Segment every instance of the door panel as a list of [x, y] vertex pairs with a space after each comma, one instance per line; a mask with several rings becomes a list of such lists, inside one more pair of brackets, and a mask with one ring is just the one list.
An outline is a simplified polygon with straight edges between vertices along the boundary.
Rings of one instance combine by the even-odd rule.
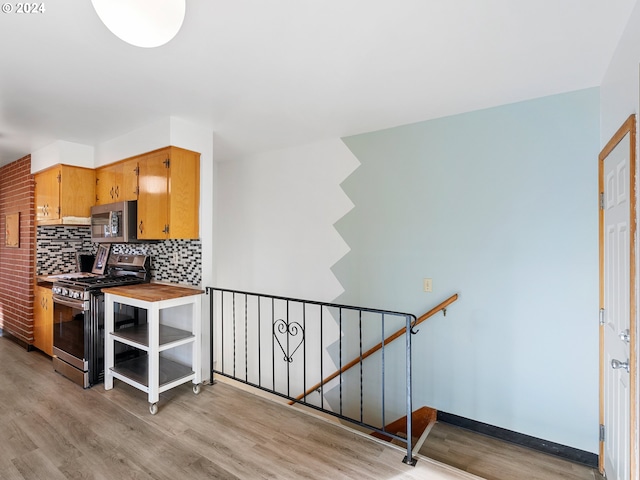
[[635, 447], [635, 429], [630, 428], [635, 422], [635, 416], [630, 407], [635, 403], [635, 385], [632, 380], [636, 375], [635, 354], [635, 246], [633, 241], [635, 234], [635, 197], [633, 187], [635, 180], [635, 118], [631, 116], [600, 155], [600, 184], [603, 203], [600, 216], [600, 249], [601, 261], [600, 305], [604, 313], [601, 324], [601, 347], [600, 358], [601, 396], [600, 417], [605, 429], [605, 438], [601, 448], [601, 468], [611, 480], [630, 480], [636, 461], [631, 453]]

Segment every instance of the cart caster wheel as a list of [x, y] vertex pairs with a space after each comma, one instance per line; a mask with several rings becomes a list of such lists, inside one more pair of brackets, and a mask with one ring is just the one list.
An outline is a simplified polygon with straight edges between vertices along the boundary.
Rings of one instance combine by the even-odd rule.
[[157, 414], [158, 410], [158, 404], [156, 403], [151, 403], [149, 406], [149, 410], [152, 415], [153, 415]]
[[201, 389], [201, 385], [199, 384], [194, 384], [192, 388], [193, 388], [193, 393], [197, 395], [198, 394], [199, 394]]

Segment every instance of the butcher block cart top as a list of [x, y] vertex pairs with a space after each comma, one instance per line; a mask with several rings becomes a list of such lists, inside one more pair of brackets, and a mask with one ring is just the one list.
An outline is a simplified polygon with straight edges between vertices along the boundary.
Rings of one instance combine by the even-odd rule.
[[[157, 413], [160, 393], [187, 382], [192, 381], [194, 393], [199, 393], [201, 380], [201, 296], [205, 291], [178, 285], [150, 283], [146, 284], [121, 286], [104, 289], [105, 299], [105, 368], [104, 383], [106, 391], [112, 389], [116, 378], [148, 394], [149, 408], [152, 414]], [[147, 310], [147, 323], [114, 331], [116, 304], [120, 304]], [[115, 364], [115, 341], [141, 350], [139, 357]], [[164, 323], [162, 314], [178, 308], [181, 315], [184, 310], [190, 317], [186, 322], [186, 327], [177, 328]], [[191, 345], [190, 365], [174, 360], [171, 350], [184, 345]]]

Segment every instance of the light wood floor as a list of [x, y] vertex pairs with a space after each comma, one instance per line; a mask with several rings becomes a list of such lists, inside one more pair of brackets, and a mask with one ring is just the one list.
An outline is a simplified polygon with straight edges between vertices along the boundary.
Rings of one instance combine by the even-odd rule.
[[121, 480], [138, 479], [176, 480], [189, 479], [409, 479], [452, 480], [478, 478], [426, 459], [421, 459], [415, 468], [402, 463], [403, 452], [368, 436], [354, 433], [326, 421], [222, 383], [203, 387], [199, 395], [194, 395], [188, 383], [161, 395], [159, 414], [149, 415], [146, 395], [118, 381], [113, 390], [105, 391], [101, 385], [85, 390], [53, 372], [50, 360], [38, 352], [29, 352], [5, 338], [0, 338], [0, 478], [4, 480], [113, 479]]
[[419, 453], [431, 458], [490, 480], [511, 480], [515, 479], [538, 480], [602, 480], [602, 476], [594, 469], [561, 459], [557, 457], [505, 442], [480, 434], [443, 423], [436, 423]]
[[[0, 479], [12, 480], [103, 479], [281, 479], [419, 479], [440, 480], [477, 479], [476, 475], [492, 480], [512, 479], [577, 480], [598, 478], [591, 469], [442, 424], [436, 424], [421, 451], [438, 462], [421, 456], [416, 468], [402, 464], [403, 451], [281, 404], [254, 395], [220, 382], [213, 386], [204, 386], [200, 394], [194, 396], [189, 385], [183, 385], [161, 395], [159, 414], [150, 416], [145, 394], [117, 381], [113, 390], [106, 392], [101, 385], [85, 390], [53, 372], [50, 359], [38, 352], [30, 352], [0, 336]], [[455, 466], [459, 471], [440, 462]]]

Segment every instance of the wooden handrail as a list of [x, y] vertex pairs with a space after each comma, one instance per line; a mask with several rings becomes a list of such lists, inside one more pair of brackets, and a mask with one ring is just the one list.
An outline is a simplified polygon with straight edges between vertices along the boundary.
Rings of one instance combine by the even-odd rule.
[[[364, 353], [348, 363], [341, 368], [310, 388], [306, 391], [296, 397], [296, 401], [300, 400], [306, 396], [356, 365], [362, 360], [370, 356], [382, 348], [383, 342], [381, 342]], [[418, 318], [414, 323], [412, 327], [415, 327], [440, 311], [443, 310], [458, 299], [458, 294], [455, 294], [450, 297]], [[404, 334], [407, 328], [401, 328], [388, 337], [384, 341], [384, 345], [387, 345]], [[293, 405], [295, 401], [290, 401], [288, 405]]]

